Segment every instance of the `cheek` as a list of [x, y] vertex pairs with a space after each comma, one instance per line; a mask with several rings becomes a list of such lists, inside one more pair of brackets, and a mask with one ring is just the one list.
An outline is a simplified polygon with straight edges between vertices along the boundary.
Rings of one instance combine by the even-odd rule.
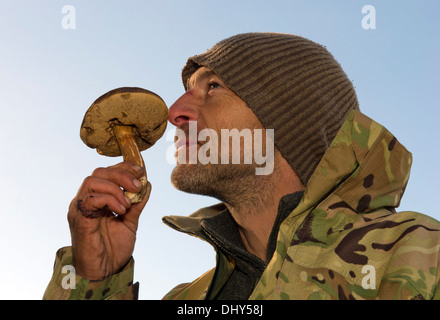
[[200, 111], [200, 116], [199, 120], [203, 123], [205, 128], [210, 128], [215, 130], [236, 128], [239, 129], [249, 128], [247, 129], [262, 128], [261, 123], [251, 109], [246, 105], [244, 101], [237, 97], [223, 96], [223, 97], [216, 99], [215, 102], [204, 106]]
[[243, 102], [238, 103], [232, 100], [227, 109], [225, 116], [226, 119], [228, 119], [227, 123], [234, 123], [234, 127], [241, 128], [247, 128], [252, 129], [258, 121], [257, 117], [249, 107]]

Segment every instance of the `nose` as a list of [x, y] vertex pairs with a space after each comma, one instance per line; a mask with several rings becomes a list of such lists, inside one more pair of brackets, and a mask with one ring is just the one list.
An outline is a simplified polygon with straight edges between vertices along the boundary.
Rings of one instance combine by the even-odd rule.
[[197, 104], [197, 98], [192, 90], [182, 95], [169, 109], [168, 117], [168, 121], [177, 127], [179, 127], [183, 124], [190, 121], [197, 121], [198, 117]]

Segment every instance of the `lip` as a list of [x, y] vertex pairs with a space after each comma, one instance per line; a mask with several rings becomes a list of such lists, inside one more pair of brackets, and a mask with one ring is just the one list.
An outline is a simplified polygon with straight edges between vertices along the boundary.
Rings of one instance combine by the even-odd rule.
[[193, 145], [197, 145], [198, 142], [196, 141], [185, 139], [179, 139], [175, 142], [175, 146], [177, 150], [178, 149], [184, 146], [188, 148], [189, 147]]

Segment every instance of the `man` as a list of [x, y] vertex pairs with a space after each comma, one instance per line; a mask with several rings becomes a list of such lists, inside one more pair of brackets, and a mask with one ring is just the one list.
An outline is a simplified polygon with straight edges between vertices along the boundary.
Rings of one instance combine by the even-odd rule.
[[[198, 237], [212, 244], [217, 253], [217, 266], [190, 283], [177, 286], [166, 295], [168, 299], [440, 299], [439, 273], [440, 223], [422, 214], [396, 211], [409, 178], [412, 157], [390, 132], [360, 112], [354, 88], [340, 66], [326, 49], [311, 41], [297, 36], [268, 33], [247, 33], [225, 39], [203, 54], [190, 58], [181, 73], [186, 91], [169, 109], [169, 121], [185, 134], [176, 141], [178, 162], [171, 178], [175, 187], [182, 191], [212, 196], [222, 200], [221, 204], [200, 210], [188, 217], [165, 216], [164, 222], [173, 228]], [[123, 299], [136, 297], [138, 285], [133, 283], [133, 251], [139, 215], [148, 201], [149, 191], [143, 202], [130, 206], [120, 188], [136, 193], [140, 168], [126, 162], [111, 167], [98, 169], [84, 181], [70, 207], [68, 217], [72, 238], [72, 247], [58, 250], [53, 277], [44, 296], [49, 299]], [[273, 143], [273, 170], [265, 174], [256, 174], [256, 169], [263, 167], [258, 161], [245, 162], [246, 152], [243, 140], [238, 151], [231, 146], [212, 157], [220, 161], [205, 163], [188, 161], [191, 148], [201, 151], [226, 129], [251, 132], [253, 141], [259, 141], [267, 156]], [[76, 272], [76, 286], [73, 290], [61, 284], [66, 275], [61, 269], [67, 265], [74, 265]], [[208, 128], [212, 134], [209, 139], [188, 140], [190, 126], [195, 123], [198, 134]], [[221, 161], [225, 155], [231, 159], [237, 151], [241, 157], [239, 163]], [[83, 210], [101, 211], [98, 218], [84, 217]], [[84, 207], [77, 208], [77, 200], [82, 200]]]

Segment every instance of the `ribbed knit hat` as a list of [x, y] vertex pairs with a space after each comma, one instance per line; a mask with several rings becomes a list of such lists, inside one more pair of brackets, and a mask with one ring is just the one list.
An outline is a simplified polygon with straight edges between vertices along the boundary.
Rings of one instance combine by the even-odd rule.
[[239, 96], [253, 111], [266, 129], [274, 129], [275, 145], [305, 185], [343, 123], [350, 110], [359, 108], [355, 91], [351, 82], [337, 61], [323, 46], [304, 38], [293, 35], [273, 33], [247, 33], [230, 37], [218, 43], [205, 53], [190, 57], [182, 71], [182, 79], [186, 90], [188, 78], [198, 69], [203, 66], [211, 68], [233, 92]]

